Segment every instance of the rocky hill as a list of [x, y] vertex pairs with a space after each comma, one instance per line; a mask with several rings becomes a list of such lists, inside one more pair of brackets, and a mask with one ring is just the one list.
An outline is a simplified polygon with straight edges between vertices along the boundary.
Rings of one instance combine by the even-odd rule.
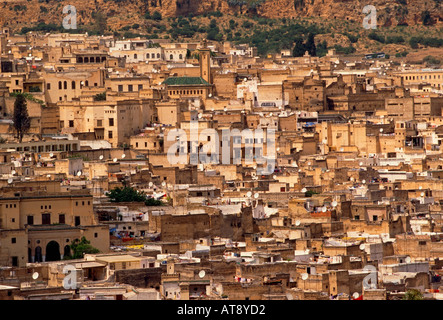
[[172, 17], [192, 15], [200, 15], [208, 12], [219, 11], [226, 15], [236, 15], [259, 16], [269, 18], [283, 18], [290, 19], [300, 17], [318, 17], [331, 21], [335, 20], [362, 21], [365, 16], [362, 12], [364, 5], [373, 5], [377, 8], [378, 26], [414, 25], [426, 23], [433, 24], [440, 24], [443, 19], [443, 0], [300, 0], [92, 0], [24, 0], [5, 0], [0, 6], [0, 23], [9, 27], [14, 31], [19, 31], [24, 26], [31, 26], [42, 22], [60, 24], [66, 15], [62, 11], [64, 6], [71, 5], [76, 7], [78, 15], [78, 25], [89, 25], [94, 23], [98, 13], [106, 17], [108, 31], [118, 30], [127, 25], [143, 22], [144, 13], [157, 11], [161, 13], [163, 17]]

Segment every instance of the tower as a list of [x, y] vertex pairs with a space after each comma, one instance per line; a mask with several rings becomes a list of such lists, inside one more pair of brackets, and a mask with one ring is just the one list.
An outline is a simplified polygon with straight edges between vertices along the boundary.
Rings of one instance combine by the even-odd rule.
[[203, 44], [203, 48], [199, 50], [199, 57], [200, 71], [200, 75], [203, 79], [209, 83], [213, 83], [211, 81], [211, 75], [210, 71], [211, 65], [210, 67], [211, 59], [211, 53], [210, 49], [206, 47], [206, 41], [204, 41]]

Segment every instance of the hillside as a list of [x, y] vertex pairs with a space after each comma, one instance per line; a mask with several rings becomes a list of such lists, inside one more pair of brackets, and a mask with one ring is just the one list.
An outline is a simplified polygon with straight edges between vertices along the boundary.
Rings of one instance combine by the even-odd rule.
[[[310, 33], [314, 34], [320, 54], [324, 54], [327, 48], [335, 47], [344, 53], [383, 51], [401, 57], [422, 47], [443, 47], [441, 34], [443, 7], [443, 0], [375, 0], [371, 1], [339, 0], [151, 0], [41, 0], [19, 1], [0, 4], [0, 22], [16, 33], [25, 33], [31, 31], [54, 32], [88, 32], [92, 34], [111, 34], [128, 38], [138, 36], [154, 39], [161, 38], [183, 41], [204, 38], [220, 41], [246, 42], [258, 47], [260, 54], [266, 54], [293, 47], [294, 43], [305, 41]], [[362, 27], [363, 16], [362, 9], [367, 3], [377, 7], [377, 30], [367, 30]], [[66, 30], [61, 27], [64, 16], [62, 10], [65, 5], [74, 5], [77, 10], [77, 30]], [[432, 38], [425, 42], [416, 39]]]
[[361, 11], [365, 5], [373, 5], [377, 8], [379, 26], [414, 25], [422, 23], [422, 16], [427, 10], [434, 22], [442, 21], [443, 9], [442, 0], [367, 0], [363, 1], [357, 0], [204, 0], [93, 0], [34, 0], [26, 1], [14, 0], [13, 2], [5, 1], [1, 7], [1, 13], [0, 23], [9, 25], [12, 29], [18, 29], [23, 26], [40, 22], [51, 22], [61, 24], [63, 17], [62, 8], [66, 5], [72, 5], [76, 7], [79, 15], [79, 24], [89, 24], [94, 22], [94, 12], [100, 12], [108, 18], [108, 24], [111, 30], [116, 30], [130, 23], [140, 22], [146, 12], [157, 10], [165, 17], [172, 17], [194, 15], [201, 15], [208, 12], [217, 11], [227, 15], [239, 15], [258, 16], [275, 19], [291, 19], [299, 17], [319, 17], [330, 20], [338, 20], [361, 21], [364, 16]]

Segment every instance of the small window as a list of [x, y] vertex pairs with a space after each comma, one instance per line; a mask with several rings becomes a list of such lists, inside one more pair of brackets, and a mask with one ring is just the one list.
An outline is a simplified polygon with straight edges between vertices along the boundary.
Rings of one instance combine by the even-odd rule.
[[16, 238], [14, 237], [15, 238], [11, 238], [11, 243], [15, 244], [16, 242]]

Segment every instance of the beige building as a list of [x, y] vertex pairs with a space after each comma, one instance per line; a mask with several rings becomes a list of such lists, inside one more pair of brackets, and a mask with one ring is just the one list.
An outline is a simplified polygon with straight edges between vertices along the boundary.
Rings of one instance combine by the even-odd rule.
[[63, 193], [17, 192], [13, 194], [3, 196], [0, 202], [0, 237], [2, 241], [0, 260], [2, 265], [23, 267], [28, 262], [36, 262], [60, 260], [65, 256], [71, 254], [69, 245], [76, 239], [80, 239], [84, 236], [90, 241], [92, 246], [96, 247], [102, 252], [107, 252], [109, 248], [109, 231], [107, 226], [99, 225], [93, 215], [93, 200], [91, 195], [87, 193], [77, 193], [72, 191], [68, 194]]

